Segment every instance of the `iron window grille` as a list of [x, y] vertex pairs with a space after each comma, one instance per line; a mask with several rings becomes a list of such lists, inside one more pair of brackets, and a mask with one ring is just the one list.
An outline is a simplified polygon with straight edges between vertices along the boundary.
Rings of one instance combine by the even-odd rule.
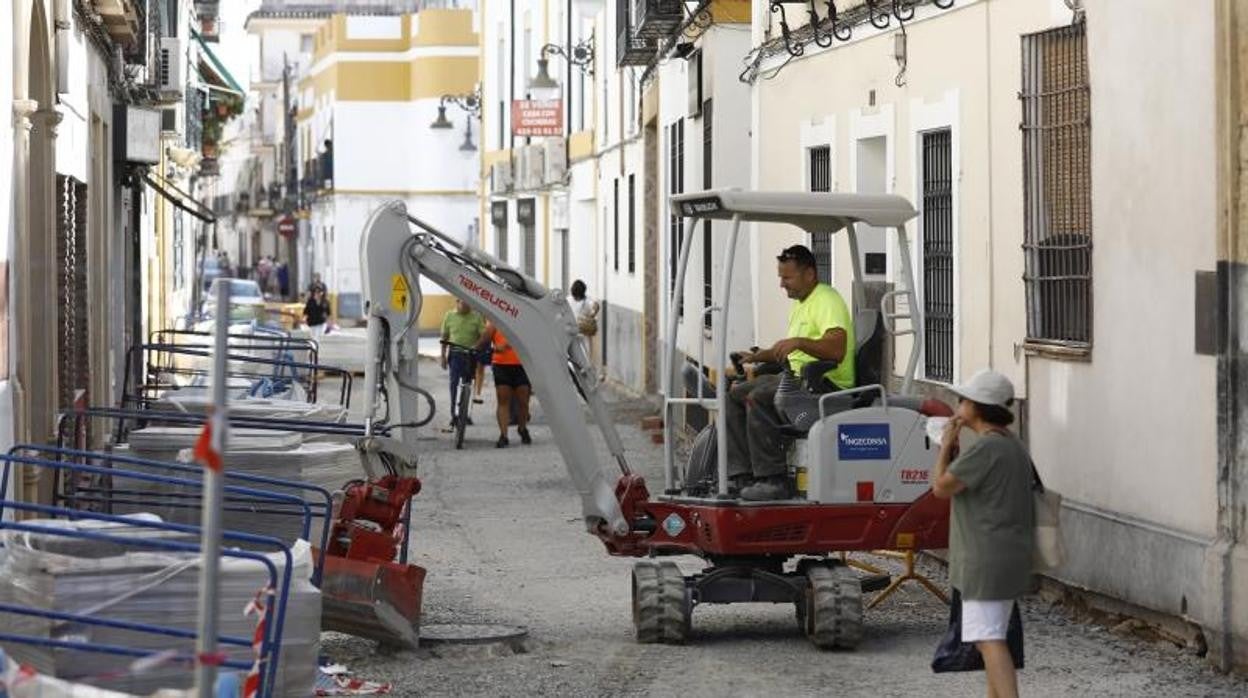
[[[707, 99], [702, 105], [703, 139], [703, 188], [709, 190], [713, 185], [713, 108], [712, 100]], [[702, 266], [703, 278], [703, 308], [709, 308], [714, 304], [713, 285], [713, 246], [712, 221], [708, 218], [703, 224]], [[713, 325], [711, 313], [703, 313], [703, 327], [710, 329]]]
[[922, 133], [922, 266], [924, 329], [924, 368], [927, 379], [952, 383], [954, 370], [954, 269], [952, 191], [952, 155], [951, 132], [948, 128]]
[[[830, 146], [825, 145], [809, 148], [809, 186], [811, 192], [831, 192], [831, 161]], [[810, 244], [812, 252], [816, 258], [818, 278], [820, 282], [831, 284], [832, 280], [832, 233], [826, 232], [814, 232], [810, 234]]]
[[1022, 37], [1022, 119], [1024, 170], [1025, 228], [1024, 245], [1028, 343], [1087, 351], [1092, 343], [1092, 229], [1090, 147], [1091, 125], [1085, 22]]
[[617, 32], [616, 53], [617, 67], [640, 66], [646, 66], [656, 55], [658, 46], [655, 38], [638, 35], [633, 28], [630, 13], [630, 0], [616, 0], [616, 28]]
[[72, 407], [76, 391], [89, 389], [89, 362], [88, 309], [92, 304], [88, 301], [87, 256], [87, 185], [71, 176], [57, 175], [57, 218], [56, 243], [57, 265], [57, 317], [60, 330], [57, 344], [58, 386], [60, 405], [65, 408]]
[[[632, 22], [633, 30], [636, 35], [656, 39], [665, 37], [676, 29], [680, 24], [683, 18], [683, 2], [679, 0], [632, 0]], [[619, 5], [627, 5], [626, 0], [621, 0]]]
[[[684, 170], [684, 119], [678, 119], [669, 126], [669, 154], [668, 171], [669, 193], [675, 195], [683, 192]], [[679, 256], [683, 238], [683, 221], [674, 211], [669, 214], [669, 293], [675, 294], [677, 274], [679, 270]], [[675, 310], [679, 317], [683, 317], [684, 311], [683, 298]]]
[[633, 173], [628, 176], [628, 212], [627, 216], [628, 222], [628, 237], [627, 241], [628, 255], [627, 271], [631, 274], [636, 272], [636, 208], [635, 199], [636, 195], [635, 176]]
[[612, 250], [613, 268], [617, 273], [620, 269], [620, 218], [619, 214], [620, 200], [620, 194], [619, 179], [618, 177], [613, 180], [613, 223], [612, 227], [613, 233], [613, 243]]

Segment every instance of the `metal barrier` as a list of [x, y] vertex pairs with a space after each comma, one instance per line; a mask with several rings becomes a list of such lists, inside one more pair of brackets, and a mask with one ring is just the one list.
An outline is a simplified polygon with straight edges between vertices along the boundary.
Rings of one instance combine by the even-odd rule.
[[[192, 347], [176, 344], [145, 344], [132, 345], [128, 352], [123, 379], [123, 405], [147, 405], [160, 393], [185, 387], [174, 382], [162, 380], [167, 377], [208, 378], [208, 367], [197, 368], [178, 365], [177, 358], [192, 359], [211, 359], [213, 354], [210, 347]], [[240, 378], [251, 382], [253, 389], [263, 381], [278, 382], [298, 382], [306, 393], [308, 402], [317, 402], [319, 380], [324, 377], [337, 378], [339, 382], [338, 405], [349, 409], [353, 376], [349, 370], [338, 367], [280, 357], [250, 356], [237, 351], [252, 351], [252, 347], [227, 346], [228, 378]], [[137, 365], [141, 365], [146, 375], [136, 376], [133, 369]]]
[[[62, 503], [68, 511], [93, 511], [82, 504], [104, 505], [104, 514], [115, 515], [114, 506], [151, 507], [202, 510], [202, 497], [188, 493], [138, 490], [116, 487], [116, 480], [127, 480], [202, 490], [202, 480], [195, 477], [176, 477], [114, 467], [120, 465], [199, 476], [200, 466], [151, 460], [114, 454], [25, 444], [18, 444], [0, 458], [0, 491], [5, 491], [13, 466], [20, 465], [46, 468], [56, 473], [53, 495], [54, 501]], [[300, 516], [300, 537], [311, 542], [311, 520], [318, 518], [324, 521], [319, 538], [320, 549], [327, 549], [332, 513], [332, 495], [325, 488], [285, 479], [225, 471], [223, 475], [226, 481], [251, 483], [257, 487], [228, 484], [224, 486], [223, 512], [256, 512], [258, 505], [264, 505], [266, 514]], [[83, 474], [97, 476], [88, 486], [79, 485], [66, 492], [65, 488], [72, 480], [65, 475]], [[322, 501], [309, 502], [301, 497], [265, 489], [260, 486], [311, 493]], [[312, 583], [319, 586], [323, 570], [323, 556], [319, 556], [313, 568]], [[0, 500], [0, 517], [4, 514], [4, 502]], [[23, 454], [47, 454], [46, 458]], [[89, 462], [66, 461], [67, 457]]]
[[[273, 696], [294, 560], [290, 548], [276, 538], [225, 530], [222, 537], [227, 541], [269, 547], [282, 554], [285, 565], [280, 572], [269, 557], [262, 553], [234, 548], [223, 548], [220, 556], [255, 561], [264, 566], [268, 576], [268, 588], [275, 590], [276, 603], [265, 605], [265, 630], [257, 656], [262, 667], [260, 696]], [[0, 531], [4, 530], [106, 543], [123, 546], [192, 554], [201, 553], [198, 543], [154, 539], [122, 534], [64, 528], [34, 521], [5, 521], [0, 518]], [[171, 626], [103, 618], [89, 613], [67, 613], [14, 604], [2, 603], [0, 612], [92, 626], [114, 628], [179, 639], [195, 639], [194, 632]], [[186, 534], [198, 540], [200, 529], [194, 526], [165, 523], [51, 506], [0, 500], [0, 508], [56, 519], [85, 520], [119, 524], [133, 528]], [[136, 658], [164, 658], [165, 653], [124, 646], [82, 641], [50, 639], [0, 629], [0, 643], [13, 643]], [[253, 646], [253, 637], [219, 636], [220, 644], [236, 647]], [[222, 658], [219, 665], [234, 669], [250, 670], [254, 660], [233, 660]], [[192, 653], [176, 652], [172, 659], [192, 664], [198, 659]]]

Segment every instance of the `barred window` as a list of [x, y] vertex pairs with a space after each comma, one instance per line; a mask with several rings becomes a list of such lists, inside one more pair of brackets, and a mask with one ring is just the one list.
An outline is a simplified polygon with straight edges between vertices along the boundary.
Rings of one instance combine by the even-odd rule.
[[922, 254], [925, 376], [931, 380], [952, 382], [954, 367], [954, 302], [951, 132], [948, 128], [922, 133]]
[[620, 192], [619, 179], [618, 177], [613, 180], [613, 198], [612, 209], [613, 213], [612, 226], [612, 248], [613, 270], [617, 272], [620, 270], [620, 217], [619, 213], [620, 203]]
[[[831, 192], [831, 169], [830, 146], [825, 145], [809, 148], [809, 187], [811, 192]], [[810, 234], [810, 247], [816, 259], [818, 276], [819, 281], [830, 284], [832, 279], [832, 234], [828, 232], [815, 232]]]
[[627, 246], [628, 262], [627, 267], [630, 274], [635, 273], [636, 269], [636, 190], [635, 175], [631, 173], [628, 177], [628, 213], [627, 217], [628, 221], [628, 235]]
[[1022, 91], [1025, 209], [1025, 231], [1024, 244], [1028, 342], [1079, 349], [1090, 349], [1092, 338], [1092, 236], [1090, 146], [1090, 95], [1084, 22], [1022, 37]]
[[88, 309], [90, 305], [87, 293], [87, 210], [88, 204], [87, 185], [73, 177], [58, 174], [56, 178], [57, 219], [56, 224], [57, 285], [56, 310], [59, 328], [57, 349], [59, 402], [61, 407], [72, 407], [76, 391], [88, 389], [90, 376], [89, 365]]
[[[668, 173], [669, 193], [673, 195], [683, 193], [684, 169], [684, 119], [677, 119], [669, 128], [669, 152]], [[674, 294], [677, 274], [679, 269], [679, 256], [683, 238], [683, 222], [673, 209], [669, 217], [669, 293]], [[684, 305], [682, 300], [676, 309], [678, 316], [683, 317]]]

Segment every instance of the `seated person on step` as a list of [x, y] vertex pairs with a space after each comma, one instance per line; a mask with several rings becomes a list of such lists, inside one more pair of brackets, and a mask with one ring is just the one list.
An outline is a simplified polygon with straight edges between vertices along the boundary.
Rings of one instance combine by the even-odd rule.
[[[789, 313], [788, 336], [770, 347], [744, 356], [746, 362], [786, 362], [794, 375], [800, 375], [802, 367], [817, 360], [838, 361], [837, 367], [825, 374], [825, 379], [837, 389], [854, 387], [854, 330], [851, 313], [841, 295], [832, 287], [818, 281], [816, 258], [806, 246], [796, 245], [786, 249], [777, 257], [780, 286], [794, 302]], [[728, 471], [742, 498], [755, 501], [788, 498], [791, 494], [780, 427], [783, 422], [775, 404], [776, 391], [781, 379], [775, 375], [763, 375], [736, 385], [730, 391], [726, 406], [728, 429]]]

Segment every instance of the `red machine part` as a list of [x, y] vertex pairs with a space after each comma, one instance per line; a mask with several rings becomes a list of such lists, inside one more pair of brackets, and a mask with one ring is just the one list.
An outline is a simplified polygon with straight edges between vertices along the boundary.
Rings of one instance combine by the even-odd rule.
[[805, 504], [748, 505], [728, 501], [724, 505], [651, 500], [643, 479], [636, 474], [620, 478], [616, 491], [626, 518], [634, 521], [645, 518], [657, 524], [651, 533], [635, 531], [624, 537], [598, 534], [612, 555], [645, 556], [652, 552], [733, 556], [787, 555], [880, 550], [921, 550], [947, 547], [949, 527], [949, 501], [939, 499], [929, 492], [914, 502], [903, 504], [854, 503], [850, 504]]
[[389, 475], [373, 481], [349, 483], [344, 490], [344, 497], [332, 523], [321, 586], [323, 597], [323, 628], [377, 640], [384, 644], [413, 647], [418, 643], [425, 569], [399, 562], [401, 547], [405, 541], [404, 523], [412, 497], [420, 491], [421, 484], [418, 478]]
[[397, 559], [398, 546], [402, 544], [405, 534], [403, 523], [411, 498], [421, 490], [419, 478], [388, 475], [375, 481], [350, 483], [345, 489], [343, 501], [333, 522], [327, 550], [328, 555], [378, 562], [387, 562]]

